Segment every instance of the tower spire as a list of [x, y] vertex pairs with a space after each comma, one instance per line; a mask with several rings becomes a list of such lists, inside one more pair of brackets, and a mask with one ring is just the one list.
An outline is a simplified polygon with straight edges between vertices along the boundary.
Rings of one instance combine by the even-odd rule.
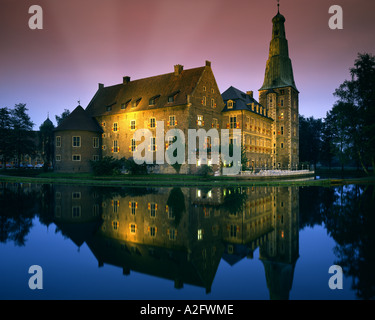
[[281, 0], [277, 0], [278, 4], [277, 3], [278, 11], [278, 15], [279, 13], [279, 8], [280, 6], [279, 1]]
[[279, 0], [278, 1], [278, 11], [277, 15], [273, 17], [272, 22], [273, 25], [272, 30], [272, 37], [269, 49], [269, 57], [267, 61], [264, 82], [262, 88], [259, 90], [263, 90], [290, 86], [296, 89], [291, 61], [289, 57], [288, 42], [286, 38], [285, 27], [285, 17], [279, 13]]

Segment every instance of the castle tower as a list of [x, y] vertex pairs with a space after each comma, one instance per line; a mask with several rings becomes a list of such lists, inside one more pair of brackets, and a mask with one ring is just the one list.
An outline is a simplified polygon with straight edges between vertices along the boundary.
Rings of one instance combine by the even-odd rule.
[[259, 90], [259, 102], [268, 109], [268, 114], [274, 121], [272, 128], [272, 165], [277, 168], [288, 169], [295, 169], [299, 161], [299, 129], [298, 113], [299, 107], [298, 98], [299, 92], [296, 87], [294, 80], [292, 65], [289, 55], [288, 44], [285, 32], [285, 17], [278, 11], [277, 15], [272, 20], [273, 25], [272, 32], [272, 38], [269, 49], [269, 57], [266, 64], [264, 82], [262, 86]]

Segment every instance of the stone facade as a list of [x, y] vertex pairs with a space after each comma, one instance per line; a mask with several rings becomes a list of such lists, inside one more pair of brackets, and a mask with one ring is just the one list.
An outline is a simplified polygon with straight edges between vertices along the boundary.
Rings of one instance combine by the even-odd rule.
[[[207, 151], [210, 160], [210, 148], [220, 142], [220, 129], [241, 129], [241, 142], [247, 161], [244, 165], [248, 168], [265, 169], [275, 168], [286, 169], [296, 169], [299, 161], [298, 104], [298, 91], [295, 86], [284, 26], [285, 19], [279, 12], [272, 20], [273, 26], [272, 37], [263, 85], [259, 91], [259, 104], [253, 97], [252, 90], [245, 93], [235, 88], [231, 87], [221, 95], [211, 68], [211, 62], [207, 61], [205, 66], [184, 70], [183, 65], [175, 65], [173, 72], [148, 78], [131, 81], [129, 76], [123, 77], [122, 83], [106, 87], [101, 83], [96, 93], [83, 113], [98, 125], [89, 124], [90, 130], [84, 130], [78, 121], [70, 119], [74, 126], [59, 126], [56, 130], [56, 136], [65, 141], [61, 147], [56, 146], [56, 171], [73, 172], [90, 171], [89, 160], [94, 160], [106, 156], [117, 158], [131, 158], [138, 149], [144, 146], [143, 140], [134, 141], [134, 132], [139, 129], [147, 129], [151, 132], [146, 143], [149, 151], [153, 153], [154, 164], [161, 157], [165, 164], [158, 164], [154, 172], [167, 173], [177, 172], [164, 158], [165, 151], [173, 141], [168, 135], [169, 129], [179, 129], [185, 139], [185, 162], [181, 167], [179, 173], [196, 173], [202, 163], [199, 158], [199, 151]], [[196, 141], [196, 163], [188, 165], [188, 129], [204, 129], [207, 133], [212, 127], [219, 130], [219, 138], [207, 137], [203, 144], [203, 150], [199, 150], [199, 141]], [[73, 138], [74, 130], [80, 130], [82, 135], [82, 144], [80, 148], [72, 147], [69, 141]], [[99, 138], [99, 149], [91, 147], [97, 134]], [[73, 157], [80, 150], [81, 161], [72, 161]], [[161, 127], [165, 130], [160, 138], [156, 133]], [[215, 172], [221, 167], [221, 163], [212, 167]]]

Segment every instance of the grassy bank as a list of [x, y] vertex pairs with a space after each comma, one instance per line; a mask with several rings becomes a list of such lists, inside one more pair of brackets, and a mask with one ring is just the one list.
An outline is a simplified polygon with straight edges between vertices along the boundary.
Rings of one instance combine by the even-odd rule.
[[115, 176], [97, 176], [87, 173], [66, 174], [58, 173], [40, 173], [29, 175], [21, 175], [17, 174], [7, 175], [1, 174], [0, 181], [8, 182], [27, 183], [38, 183], [49, 184], [54, 183], [58, 184], [79, 185], [108, 186], [152, 186], [156, 187], [167, 186], [208, 186], [212, 187], [217, 186], [309, 186], [326, 186], [352, 184], [375, 184], [375, 176], [370, 177], [348, 178], [339, 179], [335, 178], [314, 180], [306, 178], [276, 177], [260, 177], [256, 179], [246, 179], [235, 177], [222, 176], [220, 177], [202, 177], [194, 175], [179, 175], [175, 174], [165, 175], [161, 175], [155, 174], [131, 176], [127, 175]]

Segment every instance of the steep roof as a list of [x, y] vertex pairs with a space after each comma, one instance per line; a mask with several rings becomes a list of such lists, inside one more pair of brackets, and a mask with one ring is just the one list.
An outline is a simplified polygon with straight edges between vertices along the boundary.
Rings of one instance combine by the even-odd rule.
[[[238, 89], [232, 86], [222, 93], [222, 97], [224, 101], [225, 105], [225, 106], [222, 111], [223, 112], [233, 111], [238, 110], [246, 110], [260, 115], [265, 117], [267, 117], [262, 114], [256, 112], [256, 106], [262, 107], [261, 106], [254, 98]], [[232, 100], [234, 103], [232, 108], [228, 110], [227, 104], [228, 100]], [[252, 111], [252, 105], [253, 103], [255, 107], [255, 111]]]
[[69, 115], [69, 116], [64, 119], [57, 127], [54, 131], [66, 131], [70, 130], [79, 131], [102, 132], [102, 130], [98, 123], [79, 105]]
[[[128, 78], [123, 83], [107, 87], [101, 86], [85, 110], [92, 116], [108, 115], [131, 111], [141, 111], [170, 106], [183, 105], [187, 103], [187, 96], [192, 94], [206, 67], [200, 67], [186, 70], [182, 70], [182, 65], [178, 73], [175, 72], [132, 81]], [[169, 96], [174, 96], [173, 101], [168, 102]], [[153, 103], [150, 103], [150, 99], [154, 99]], [[134, 102], [138, 102], [135, 107]]]

